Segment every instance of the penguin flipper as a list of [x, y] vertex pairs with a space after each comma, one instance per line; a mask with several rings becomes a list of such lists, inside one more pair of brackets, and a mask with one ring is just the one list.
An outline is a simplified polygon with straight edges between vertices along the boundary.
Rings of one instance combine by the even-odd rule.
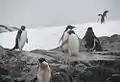
[[[77, 34], [75, 34], [77, 37], [79, 41], [79, 52], [81, 47], [82, 41]], [[80, 42], [80, 40], [81, 40], [81, 41]]]
[[80, 50], [82, 42], [80, 40], [82, 39], [78, 38], [79, 42], [79, 53], [80, 51]]
[[27, 37], [26, 42], [28, 45], [28, 39]]
[[62, 39], [62, 37], [61, 37], [58, 43], [59, 45]]
[[64, 41], [61, 46], [65, 45], [68, 41], [68, 39]]
[[19, 30], [17, 34], [16, 40], [17, 38], [19, 41], [22, 33], [22, 30]]
[[65, 33], [63, 33], [58, 43], [59, 45], [61, 41], [62, 41], [64, 34]]

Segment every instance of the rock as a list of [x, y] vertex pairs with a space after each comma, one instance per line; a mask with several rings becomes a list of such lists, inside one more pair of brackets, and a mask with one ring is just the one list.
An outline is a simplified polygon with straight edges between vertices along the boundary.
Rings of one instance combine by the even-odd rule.
[[113, 75], [109, 77], [104, 81], [107, 82], [119, 82], [120, 80], [120, 74], [111, 74]]
[[106, 50], [110, 50], [108, 51], [115, 50], [120, 50], [120, 35], [116, 34], [113, 35], [109, 37], [105, 36], [107, 37], [100, 37], [101, 44], [105, 51]]
[[0, 75], [7, 75], [9, 71], [6, 69], [2, 68], [2, 66], [0, 66]]
[[[52, 71], [53, 69], [52, 73], [51, 82], [73, 82], [72, 79], [72, 77], [67, 73], [69, 72], [61, 68], [53, 68]], [[70, 70], [69, 69], [69, 71], [70, 71]]]
[[0, 58], [3, 59], [5, 57], [7, 53], [1, 45], [0, 47]]
[[[0, 82], [37, 82], [36, 74], [37, 72], [38, 59], [42, 57], [44, 57], [47, 61], [49, 64], [52, 71], [52, 73], [51, 82], [104, 82], [108, 80], [106, 79], [110, 79], [111, 82], [113, 81], [117, 81], [115, 80], [118, 79], [119, 75], [112, 75], [115, 74], [119, 74], [120, 72], [120, 62], [118, 58], [120, 57], [119, 55], [108, 54], [104, 54], [107, 52], [97, 52], [93, 53], [89, 52], [81, 52], [77, 55], [79, 56], [74, 56], [68, 57], [70, 56], [66, 53], [62, 53], [61, 51], [51, 50], [38, 50], [40, 49], [29, 51], [31, 52], [21, 51], [23, 52], [15, 51], [10, 51], [9, 49], [5, 49], [2, 47], [0, 47], [0, 70], [3, 70], [1, 71], [0, 72]], [[113, 53], [117, 53], [119, 52], [114, 52], [110, 51]]]

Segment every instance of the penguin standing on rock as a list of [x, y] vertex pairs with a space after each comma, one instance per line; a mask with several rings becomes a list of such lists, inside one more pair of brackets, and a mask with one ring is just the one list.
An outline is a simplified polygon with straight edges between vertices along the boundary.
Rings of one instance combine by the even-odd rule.
[[70, 56], [76, 56], [79, 52], [80, 45], [80, 41], [78, 35], [76, 34], [75, 33], [73, 30], [69, 30], [68, 33], [69, 34], [67, 39], [63, 44], [63, 45], [67, 43], [68, 43], [68, 52]]
[[79, 36], [78, 38], [77, 34], [74, 34], [76, 33], [72, 30], [68, 31], [69, 36], [68, 39], [68, 51], [70, 56], [75, 55], [77, 55], [79, 53], [80, 43]]
[[95, 50], [98, 51], [102, 51], [102, 48], [99, 40], [95, 35], [93, 31], [92, 27], [88, 27], [87, 31], [86, 31], [85, 35], [82, 40], [81, 41], [81, 45], [82, 43], [82, 41], [84, 39], [86, 43], [85, 45], [84, 45], [87, 50], [87, 51], [91, 51]]
[[68, 25], [63, 33], [62, 37], [60, 38], [59, 43], [59, 45], [61, 41], [61, 47], [63, 52], [68, 52], [68, 43], [64, 44], [64, 46], [63, 43], [65, 43], [65, 42], [68, 38], [68, 34], [69, 36], [68, 31], [74, 29], [72, 28], [76, 28], [74, 26]]
[[16, 41], [15, 39], [15, 44], [14, 49], [13, 47], [10, 51], [14, 50], [15, 49], [20, 49], [18, 50], [22, 51], [23, 46], [24, 48], [25, 42], [28, 43], [27, 32], [25, 29], [26, 27], [25, 26], [21, 26], [21, 29], [17, 32]]
[[51, 74], [51, 70], [48, 63], [46, 62], [45, 58], [42, 58], [38, 59], [39, 63], [38, 67], [37, 78], [38, 82], [50, 82]]

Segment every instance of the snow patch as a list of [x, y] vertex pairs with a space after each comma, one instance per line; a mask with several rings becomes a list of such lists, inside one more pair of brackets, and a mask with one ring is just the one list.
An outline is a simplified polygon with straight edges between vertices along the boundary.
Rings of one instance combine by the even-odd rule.
[[[57, 27], [53, 26], [55, 27], [51, 27], [39, 28], [27, 29], [28, 39], [28, 44], [25, 44], [24, 48], [22, 49], [24, 50], [28, 50], [41, 49], [45, 49], [47, 50], [55, 48], [59, 46], [58, 43], [59, 40], [62, 35], [63, 31], [65, 30], [66, 26], [55, 26]], [[82, 38], [84, 35], [88, 27], [92, 27], [94, 32], [97, 37], [104, 36], [110, 36], [114, 34], [120, 34], [120, 21], [109, 21], [111, 22], [107, 22], [104, 24], [94, 23], [90, 23], [75, 25], [76, 28], [74, 29], [76, 33], [77, 33], [80, 38]], [[15, 43], [15, 39], [17, 32], [18, 31], [13, 31], [15, 32], [8, 32], [0, 34], [0, 45], [6, 48], [10, 48], [14, 47]]]

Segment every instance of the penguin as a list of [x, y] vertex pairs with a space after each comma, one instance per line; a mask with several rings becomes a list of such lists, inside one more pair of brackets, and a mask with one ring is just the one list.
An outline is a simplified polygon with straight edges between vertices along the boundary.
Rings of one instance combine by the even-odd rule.
[[[97, 15], [101, 17], [101, 24], [105, 23], [105, 16], [107, 19], [107, 13], [110, 11], [107, 10], [102, 13], [104, 14], [99, 14]], [[98, 19], [97, 23], [99, 21], [99, 17]]]
[[22, 51], [23, 46], [24, 48], [25, 42], [28, 43], [27, 32], [25, 28], [27, 28], [25, 26], [21, 26], [21, 28], [17, 33], [17, 35], [15, 41], [15, 45], [10, 51], [14, 50], [15, 49], [20, 49], [18, 50]]
[[71, 56], [76, 56], [79, 52], [80, 44], [80, 40], [78, 36], [73, 30], [69, 30], [68, 32], [69, 36], [68, 34], [68, 38], [63, 44], [63, 45], [67, 43], [68, 43], [68, 54]]
[[74, 26], [70, 25], [68, 25], [63, 33], [62, 37], [60, 39], [58, 44], [60, 44], [61, 41], [61, 46], [62, 52], [68, 52], [68, 43], [67, 43], [63, 45], [63, 43], [67, 40], [69, 33], [68, 35], [68, 31], [74, 29], [72, 28], [76, 28]]
[[86, 47], [88, 52], [90, 50], [91, 51], [95, 50], [100, 51], [102, 50], [102, 47], [101, 47], [99, 39], [96, 37], [93, 31], [92, 27], [88, 27], [87, 31], [86, 31], [85, 35], [81, 41], [81, 45], [82, 44], [82, 40], [85, 39], [86, 43], [84, 46], [85, 46], [85, 49]]
[[45, 59], [46, 58], [41, 58], [37, 60], [39, 61], [38, 67], [37, 78], [38, 82], [50, 82], [51, 74], [51, 70], [49, 66], [49, 65]]
[[79, 52], [80, 44], [80, 40], [77, 34], [72, 30], [71, 30], [69, 31], [68, 32], [69, 35], [68, 40], [68, 51], [70, 56], [75, 55], [77, 55]]

